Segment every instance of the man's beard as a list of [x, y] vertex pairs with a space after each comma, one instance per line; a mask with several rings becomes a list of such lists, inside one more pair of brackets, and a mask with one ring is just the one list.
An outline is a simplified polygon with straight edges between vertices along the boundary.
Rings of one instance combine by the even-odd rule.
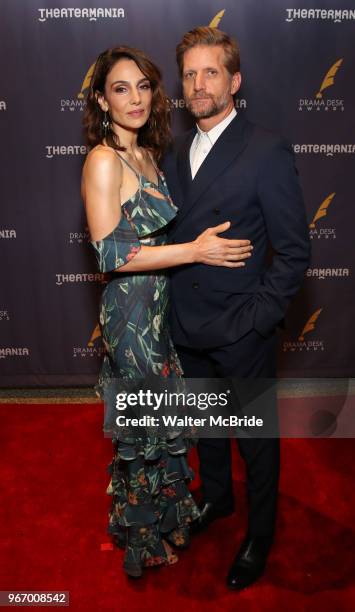
[[[229, 95], [226, 91], [226, 94], [218, 98], [217, 99], [211, 96], [206, 96], [185, 98], [186, 107], [191, 114], [197, 119], [202, 118], [209, 118], [214, 116], [222, 112], [228, 106], [229, 100]], [[193, 99], [207, 99], [211, 101], [211, 104], [204, 108], [200, 110], [194, 109], [193, 104]]]

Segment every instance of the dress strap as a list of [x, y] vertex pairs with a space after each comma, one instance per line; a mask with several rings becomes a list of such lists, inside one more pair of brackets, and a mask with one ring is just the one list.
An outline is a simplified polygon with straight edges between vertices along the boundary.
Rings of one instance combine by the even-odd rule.
[[154, 159], [154, 157], [148, 148], [147, 153], [148, 151], [148, 155], [156, 172], [157, 176], [159, 176], [159, 170]]
[[120, 159], [133, 171], [136, 176], [139, 181], [141, 176], [137, 170], [121, 155], [119, 153], [116, 148], [115, 150]]

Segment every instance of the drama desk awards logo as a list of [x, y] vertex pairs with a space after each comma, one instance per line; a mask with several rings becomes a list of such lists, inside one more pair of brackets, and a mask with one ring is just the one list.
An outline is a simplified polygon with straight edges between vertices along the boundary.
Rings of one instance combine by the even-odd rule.
[[105, 350], [103, 345], [101, 341], [101, 333], [99, 324], [97, 324], [94, 329], [86, 345], [81, 346], [73, 347], [73, 359], [78, 357], [82, 358], [91, 357], [101, 357]]
[[84, 231], [80, 232], [69, 232], [68, 236], [68, 240], [69, 244], [78, 244], [80, 245], [84, 243], [89, 243], [90, 241], [90, 237], [89, 230], [87, 226], [85, 226]]
[[314, 216], [312, 221], [309, 225], [309, 230], [310, 239], [336, 239], [336, 227], [319, 227], [318, 223], [322, 218], [327, 216], [329, 208], [335, 198], [336, 192], [330, 194], [323, 200]]
[[314, 332], [320, 315], [323, 309], [319, 308], [311, 315], [302, 329], [302, 330], [296, 341], [284, 341], [283, 346], [283, 351], [285, 352], [320, 351], [325, 351], [325, 344], [323, 340], [318, 338], [314, 338]]
[[92, 76], [95, 68], [96, 62], [94, 62], [89, 68], [84, 76], [80, 90], [77, 94], [75, 98], [61, 99], [60, 104], [60, 108], [61, 112], [68, 110], [72, 112], [77, 111], [83, 112], [86, 105], [86, 101], [85, 99], [87, 90], [90, 86]]
[[318, 111], [322, 110], [327, 111], [335, 111], [339, 110], [344, 111], [344, 100], [342, 99], [326, 97], [324, 92], [334, 85], [336, 76], [343, 62], [343, 57], [334, 63], [329, 69], [325, 75], [317, 93], [314, 98], [307, 98], [299, 99], [298, 106], [298, 110], [301, 111], [305, 110], [310, 111], [314, 110]]

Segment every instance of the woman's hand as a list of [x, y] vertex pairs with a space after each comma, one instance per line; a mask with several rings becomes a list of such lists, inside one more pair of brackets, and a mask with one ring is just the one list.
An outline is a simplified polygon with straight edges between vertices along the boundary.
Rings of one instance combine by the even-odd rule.
[[227, 239], [219, 237], [218, 234], [228, 230], [230, 226], [230, 221], [207, 229], [199, 235], [193, 243], [195, 248], [195, 262], [216, 266], [223, 266], [233, 268], [245, 266], [244, 260], [250, 257], [253, 248], [249, 240]]

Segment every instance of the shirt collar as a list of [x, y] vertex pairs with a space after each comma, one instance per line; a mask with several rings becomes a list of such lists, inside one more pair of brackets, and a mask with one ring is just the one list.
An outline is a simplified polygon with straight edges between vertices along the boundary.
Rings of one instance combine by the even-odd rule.
[[231, 122], [237, 114], [235, 107], [234, 106], [228, 116], [207, 132], [205, 132], [199, 128], [200, 127], [196, 124], [197, 131], [200, 137], [203, 135], [206, 135], [210, 141], [213, 146], [217, 140], [222, 133]]

